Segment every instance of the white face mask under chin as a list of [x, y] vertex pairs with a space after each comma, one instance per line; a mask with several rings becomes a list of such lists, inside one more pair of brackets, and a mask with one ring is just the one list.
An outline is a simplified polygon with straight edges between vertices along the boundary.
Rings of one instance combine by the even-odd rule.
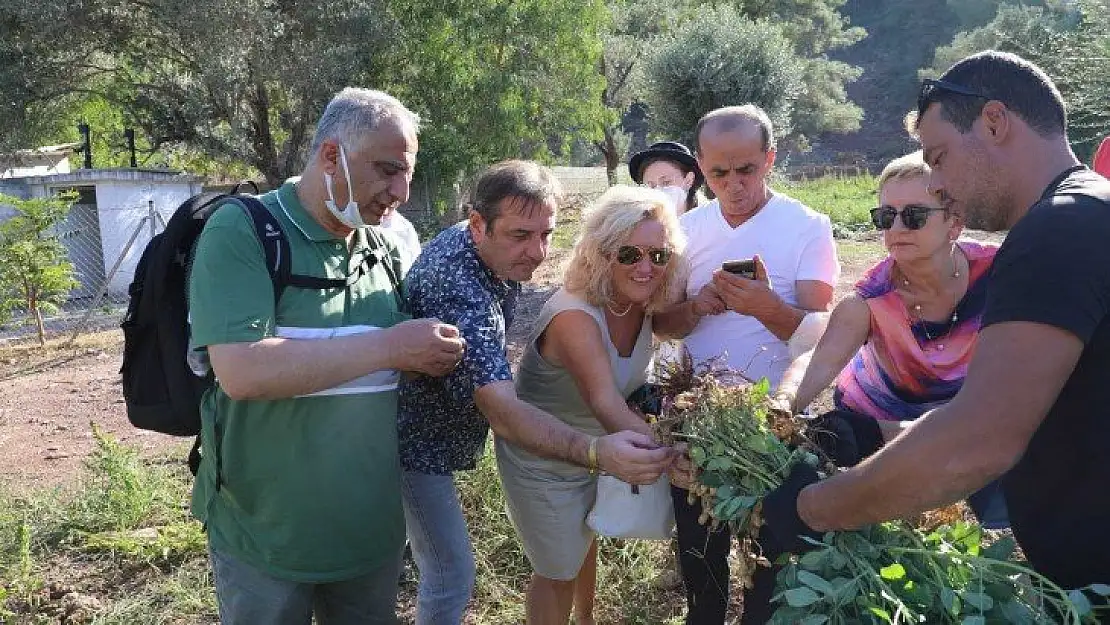
[[677, 215], [683, 214], [686, 210], [686, 203], [688, 194], [687, 190], [677, 186], [666, 186], [658, 189], [668, 197], [671, 201], [671, 207]]
[[337, 206], [334, 193], [333, 178], [329, 173], [324, 173], [326, 189], [328, 196], [325, 205], [334, 217], [350, 228], [358, 228], [367, 225], [362, 218], [358, 204], [354, 199], [350, 172], [345, 155], [345, 150], [341, 144], [339, 148], [340, 161], [343, 167], [348, 189], [348, 202], [345, 208], [341, 210]]

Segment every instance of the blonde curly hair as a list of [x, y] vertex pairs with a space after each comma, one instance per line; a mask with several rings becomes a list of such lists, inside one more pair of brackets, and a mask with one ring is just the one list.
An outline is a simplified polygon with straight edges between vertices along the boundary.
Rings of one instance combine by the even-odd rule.
[[644, 221], [656, 221], [663, 226], [666, 238], [666, 247], [672, 251], [672, 256], [665, 270], [662, 283], [645, 307], [648, 313], [656, 312], [666, 306], [677, 281], [678, 270], [682, 263], [686, 240], [668, 197], [659, 191], [647, 188], [618, 185], [609, 189], [589, 207], [585, 215], [582, 231], [576, 242], [564, 274], [564, 287], [568, 292], [578, 295], [594, 306], [603, 306], [611, 303], [613, 295], [612, 280], [612, 266], [617, 249], [625, 243], [633, 230]]

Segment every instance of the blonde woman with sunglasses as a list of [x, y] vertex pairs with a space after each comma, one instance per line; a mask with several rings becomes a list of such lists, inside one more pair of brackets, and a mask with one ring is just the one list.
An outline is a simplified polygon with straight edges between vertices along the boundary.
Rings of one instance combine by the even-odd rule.
[[[854, 293], [835, 306], [826, 332], [810, 356], [797, 360], [785, 375], [776, 396], [782, 407], [800, 412], [835, 379], [834, 410], [817, 418], [828, 435], [821, 441], [840, 466], [851, 466], [873, 453], [898, 433], [903, 426], [951, 399], [961, 387], [977, 341], [991, 266], [998, 247], [959, 239], [964, 224], [928, 188], [929, 169], [918, 151], [887, 164], [879, 179], [880, 206], [870, 212], [889, 255], [856, 282]], [[973, 509], [986, 527], [1003, 527], [1009, 523], [998, 485], [993, 483], [970, 498]]]
[[[652, 314], [666, 303], [685, 241], [667, 196], [656, 190], [619, 186], [611, 188], [591, 207], [565, 273], [565, 286], [550, 298], [539, 315], [527, 342], [516, 381], [518, 396], [592, 436], [625, 429], [650, 434], [648, 423], [626, 403], [630, 395], [647, 381], [652, 354]], [[498, 466], [511, 518], [534, 570], [526, 601], [529, 625], [567, 624], [573, 604], [576, 624], [591, 624], [596, 574], [596, 543], [586, 520], [595, 500], [597, 475], [584, 468], [536, 456], [500, 438], [496, 442]]]

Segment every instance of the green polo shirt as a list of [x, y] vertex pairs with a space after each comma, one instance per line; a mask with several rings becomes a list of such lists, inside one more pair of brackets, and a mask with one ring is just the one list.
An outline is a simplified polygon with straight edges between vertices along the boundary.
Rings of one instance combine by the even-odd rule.
[[[202, 441], [204, 456], [193, 490], [192, 513], [206, 523], [212, 548], [240, 559], [275, 577], [316, 584], [366, 575], [400, 553], [404, 539], [396, 433], [397, 371], [380, 371], [313, 395], [268, 401], [230, 400], [217, 383], [202, 401]], [[386, 270], [379, 264], [347, 289], [315, 290], [287, 287], [275, 308], [272, 284], [264, 262], [264, 253], [248, 215], [237, 207], [225, 206], [211, 216], [199, 240], [190, 280], [190, 314], [193, 345], [198, 346], [251, 342], [274, 336], [319, 341], [354, 332], [377, 331], [404, 320]], [[353, 254], [345, 241], [326, 232], [302, 207], [291, 182], [259, 198], [280, 221], [290, 244], [292, 273], [342, 279], [361, 256], [356, 251], [374, 245], [363, 230], [356, 231]], [[401, 257], [392, 243], [385, 244], [393, 260]]]

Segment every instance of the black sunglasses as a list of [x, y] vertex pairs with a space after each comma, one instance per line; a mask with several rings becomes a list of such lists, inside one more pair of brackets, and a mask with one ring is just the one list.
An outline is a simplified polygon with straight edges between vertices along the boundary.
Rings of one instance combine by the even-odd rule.
[[623, 245], [618, 248], [616, 258], [618, 263], [624, 265], [633, 265], [639, 262], [646, 254], [650, 262], [654, 265], [659, 266], [663, 266], [667, 265], [672, 255], [672, 251], [668, 249], [654, 248], [642, 248], [638, 246], [628, 245]]
[[987, 100], [991, 100], [992, 98], [980, 92], [949, 81], [937, 79], [924, 79], [922, 82], [917, 102], [919, 116], [923, 115], [929, 104], [934, 101], [934, 97], [937, 92], [944, 92], [971, 97], [981, 98]]
[[887, 230], [893, 227], [896, 218], [900, 215], [903, 225], [910, 230], [918, 230], [926, 224], [930, 213], [935, 212], [945, 212], [945, 209], [921, 205], [909, 204], [900, 211], [891, 206], [881, 206], [870, 210], [870, 214], [873, 225], [880, 230]]

